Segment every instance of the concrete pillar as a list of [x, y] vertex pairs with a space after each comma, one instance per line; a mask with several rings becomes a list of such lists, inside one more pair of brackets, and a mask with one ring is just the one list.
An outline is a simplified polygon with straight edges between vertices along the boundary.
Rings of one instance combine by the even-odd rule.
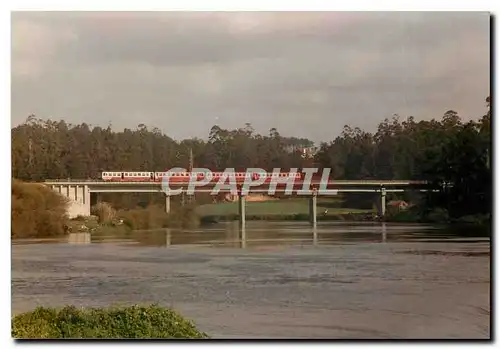
[[380, 199], [379, 212], [379, 216], [381, 217], [385, 216], [386, 208], [386, 192], [385, 188], [381, 188]]
[[316, 226], [317, 222], [317, 191], [315, 190], [314, 189], [313, 194], [310, 198], [309, 205], [309, 219], [310, 223], [314, 226]]
[[318, 243], [318, 233], [315, 225], [313, 228], [313, 244], [315, 247]]
[[245, 227], [245, 216], [246, 202], [244, 194], [243, 195], [240, 191], [238, 199], [239, 205], [239, 226], [241, 227]]
[[169, 214], [171, 209], [170, 200], [170, 195], [166, 195], [165, 198], [165, 211], [168, 215]]
[[84, 198], [83, 203], [89, 206], [89, 212], [90, 210], [90, 190], [87, 184], [86, 186], [85, 184], [84, 189]]

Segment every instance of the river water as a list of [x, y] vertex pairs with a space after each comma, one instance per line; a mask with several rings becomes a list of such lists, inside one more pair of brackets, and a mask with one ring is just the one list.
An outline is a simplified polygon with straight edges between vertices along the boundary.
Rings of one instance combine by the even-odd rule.
[[157, 303], [174, 308], [214, 338], [348, 338], [353, 339], [490, 338], [490, 236], [469, 228], [459, 230], [440, 227], [377, 223], [321, 223], [314, 229], [303, 223], [249, 222], [242, 232], [235, 223], [223, 223], [191, 231], [166, 230], [135, 232], [126, 236], [90, 236], [83, 234], [50, 240], [14, 241], [12, 247], [12, 313], [16, 314], [41, 306], [105, 306], [114, 304]]

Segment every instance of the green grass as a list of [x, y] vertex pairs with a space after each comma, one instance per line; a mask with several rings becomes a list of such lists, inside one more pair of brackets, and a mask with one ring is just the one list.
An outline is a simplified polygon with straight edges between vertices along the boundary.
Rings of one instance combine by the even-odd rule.
[[126, 307], [98, 308], [77, 309], [73, 306], [67, 306], [61, 309], [39, 307], [32, 311], [15, 316], [12, 320], [12, 337], [19, 339], [58, 339], [62, 338], [97, 339], [162, 339], [167, 338], [176, 339], [196, 339], [209, 338], [206, 334], [198, 331], [193, 324], [172, 310], [155, 305], [145, 306], [135, 306]]
[[[283, 215], [305, 215], [309, 213], [309, 203], [308, 199], [288, 199], [284, 200], [257, 202], [246, 202], [246, 214], [250, 216], [255, 215], [263, 216], [268, 215], [272, 216]], [[201, 216], [228, 216], [238, 214], [238, 202], [230, 203], [210, 204], [197, 207], [196, 212]], [[356, 213], [369, 213], [373, 210], [354, 209], [350, 208], [331, 207], [337, 202], [330, 200], [330, 201], [318, 199], [317, 208], [318, 215], [322, 215], [327, 208], [327, 216], [332, 216], [341, 214]]]

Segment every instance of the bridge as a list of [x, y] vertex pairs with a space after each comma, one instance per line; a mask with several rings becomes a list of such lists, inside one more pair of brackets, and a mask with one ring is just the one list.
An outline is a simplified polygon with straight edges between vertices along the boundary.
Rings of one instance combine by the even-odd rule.
[[[170, 196], [166, 195], [163, 190], [161, 182], [114, 182], [98, 180], [72, 180], [56, 179], [54, 180], [47, 180], [43, 183], [62, 195], [70, 199], [70, 205], [68, 212], [70, 217], [75, 217], [79, 215], [86, 216], [90, 215], [90, 193], [164, 193], [165, 197], [165, 212], [170, 213]], [[316, 225], [317, 215], [317, 196], [337, 195], [339, 193], [379, 193], [378, 212], [379, 216], [384, 216], [386, 207], [386, 193], [393, 192], [416, 191], [439, 191], [430, 187], [428, 182], [415, 180], [332, 180], [321, 187], [319, 181], [313, 181], [310, 188], [309, 199], [309, 214], [311, 224]], [[244, 227], [245, 221], [245, 196], [239, 190], [239, 206], [240, 222]], [[250, 187], [248, 193], [269, 193], [269, 183], [258, 186]], [[215, 184], [210, 184], [195, 189], [195, 193], [211, 193]], [[303, 181], [295, 181], [292, 192], [297, 195], [303, 188]], [[174, 190], [187, 186], [187, 183], [170, 183], [170, 187]], [[274, 192], [283, 192], [286, 188], [286, 184], [278, 184]], [[230, 188], [222, 188], [220, 192], [230, 192]]]

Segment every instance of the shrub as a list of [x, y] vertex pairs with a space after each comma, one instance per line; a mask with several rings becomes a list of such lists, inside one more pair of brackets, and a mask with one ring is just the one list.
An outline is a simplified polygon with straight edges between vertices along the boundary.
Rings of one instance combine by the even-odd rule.
[[116, 216], [116, 212], [110, 204], [105, 202], [101, 202], [93, 206], [91, 210], [92, 215], [94, 215], [98, 217], [98, 222], [101, 224], [108, 224], [112, 223]]
[[143, 306], [134, 305], [129, 307], [96, 308], [78, 309], [73, 306], [67, 306], [61, 309], [39, 307], [32, 311], [15, 316], [12, 320], [12, 337], [20, 339], [55, 339], [66, 338], [95, 339], [128, 339], [132, 338], [141, 339], [182, 338], [198, 339], [209, 338], [206, 334], [197, 330], [193, 324], [172, 310], [155, 305]]
[[130, 210], [124, 210], [119, 212], [119, 216], [124, 219], [124, 224], [132, 229], [151, 229], [171, 227], [174, 228], [193, 228], [199, 225], [200, 220], [193, 207], [187, 206], [174, 208], [168, 215], [165, 211], [164, 208], [158, 205], [151, 205], [146, 208], [138, 208]]
[[67, 210], [68, 200], [51, 189], [44, 185], [33, 183], [25, 183], [14, 179], [12, 183], [11, 205], [11, 218], [12, 222], [11, 237], [16, 238], [44, 237], [61, 235], [65, 233], [64, 226], [68, 220], [67, 215]]
[[447, 210], [446, 209], [437, 207], [432, 210], [428, 213], [427, 218], [430, 222], [438, 223], [442, 223], [450, 221], [449, 220], [449, 215]]

